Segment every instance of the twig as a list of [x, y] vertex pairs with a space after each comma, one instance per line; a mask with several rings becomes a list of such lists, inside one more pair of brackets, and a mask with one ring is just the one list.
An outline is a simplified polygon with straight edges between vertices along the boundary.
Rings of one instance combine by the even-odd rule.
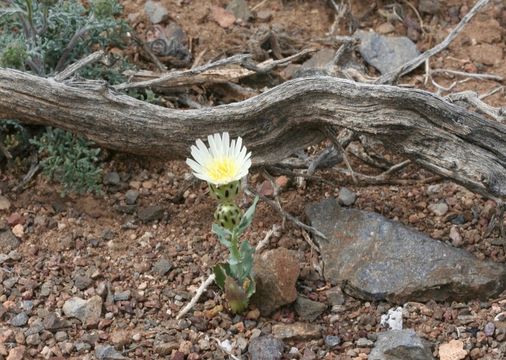
[[321, 254], [321, 250], [320, 249], [313, 241], [310, 237], [308, 233], [303, 229], [301, 232], [303, 237], [305, 240], [310, 246], [313, 249], [319, 254]]
[[298, 226], [324, 239], [326, 239], [325, 235], [323, 234], [315, 228], [304, 223], [299, 220], [294, 216], [288, 213], [280, 206], [274, 201], [261, 194], [249, 187], [245, 188], [245, 193], [251, 196], [258, 196], [261, 200], [265, 202], [278, 212], [281, 216], [289, 220]]
[[347, 157], [346, 152], [339, 141], [337, 140], [335, 130], [330, 126], [326, 126], [325, 125], [324, 130], [327, 136], [331, 141], [336, 149], [341, 152], [342, 155], [346, 165], [350, 172], [352, 179], [354, 183], [357, 183], [357, 180], [354, 175], [354, 172], [349, 161]]
[[181, 319], [184, 315], [190, 311], [197, 302], [207, 288], [215, 279], [215, 275], [213, 272], [201, 285], [197, 290], [195, 294], [192, 298], [190, 302], [180, 311], [176, 317], [177, 320]]
[[7, 148], [4, 146], [3, 141], [3, 136], [0, 136], [0, 153], [4, 155], [4, 157], [8, 159], [9, 160], [11, 160], [13, 157]]
[[131, 34], [132, 38], [137, 44], [141, 46], [143, 50], [149, 57], [157, 67], [160, 71], [167, 71], [167, 68], [159, 59], [153, 52], [151, 49], [142, 39], [135, 35]]
[[503, 91], [504, 89], [504, 85], [503, 87], [502, 85], [495, 88], [490, 91], [479, 96], [478, 98], [481, 100], [485, 99], [487, 97], [491, 96], [500, 91]]
[[255, 249], [255, 253], [258, 254], [266, 246], [270, 239], [273, 235], [278, 233], [279, 229], [279, 227], [277, 224], [273, 224], [271, 229], [268, 231], [267, 232], [263, 240], [260, 241], [257, 245]]
[[305, 49], [293, 55], [277, 60], [268, 60], [263, 62], [256, 65], [251, 64], [247, 63], [241, 64], [246, 68], [255, 71], [259, 73], [264, 73], [272, 71], [275, 67], [286, 65], [294, 60], [297, 60], [305, 55], [316, 51], [316, 49], [311, 48], [309, 49]]
[[420, 24], [420, 28], [423, 34], [425, 34], [425, 32], [423, 20], [420, 14], [415, 6], [408, 1], [406, 0], [402, 0], [403, 2], [411, 8], [417, 17]]
[[92, 27], [90, 26], [86, 26], [76, 31], [64, 50], [55, 68], [55, 71], [58, 72], [62, 71], [65, 64], [65, 63], [70, 55], [71, 52], [76, 45], [80, 38], [85, 35], [88, 31], [92, 29]]
[[101, 59], [105, 54], [103, 50], [99, 50], [89, 55], [75, 63], [69, 66], [65, 69], [54, 76], [54, 79], [59, 82], [63, 81], [71, 76], [76, 72], [82, 68]]
[[26, 175], [22, 178], [21, 182], [12, 189], [13, 192], [16, 192], [24, 188], [26, 184], [30, 181], [41, 168], [40, 163], [36, 160], [34, 161], [33, 161], [29, 170]]
[[427, 59], [443, 50], [454, 40], [464, 27], [473, 17], [479, 11], [491, 1], [489, 0], [478, 0], [473, 7], [462, 19], [459, 23], [448, 35], [442, 42], [401, 66], [397, 69], [382, 76], [378, 79], [377, 83], [381, 84], [392, 83], [396, 81], [400, 77], [414, 70]]
[[492, 74], [488, 74], [472, 73], [458, 71], [447, 69], [432, 69], [429, 73], [436, 74], [440, 73], [443, 74], [448, 74], [467, 77], [476, 79], [489, 80], [502, 81], [503, 77], [496, 75]]
[[256, 10], [265, 4], [268, 0], [264, 0], [262, 1], [256, 5], [251, 8], [252, 11], [255, 11]]
[[[355, 175], [359, 181], [358, 185], [396, 185], [410, 185], [431, 183], [437, 181], [441, 180], [441, 177], [435, 176], [418, 180], [414, 179], [390, 179], [385, 175], [388, 171], [375, 176], [373, 176], [355, 172]], [[337, 167], [333, 169], [338, 172], [345, 175], [350, 176], [348, 168], [347, 169]]]
[[390, 168], [391, 164], [387, 164], [386, 160], [382, 159], [378, 160], [372, 156], [366, 151], [364, 147], [361, 147], [355, 143], [351, 143], [347, 148], [350, 152], [353, 155], [367, 164], [371, 166], [376, 167], [383, 170], [386, 170]]
[[124, 83], [114, 86], [114, 89], [119, 90], [123, 90], [131, 88], [144, 88], [156, 85], [160, 85], [167, 81], [175, 79], [179, 77], [185, 76], [189, 76], [201, 73], [207, 70], [221, 66], [225, 65], [234, 64], [241, 64], [251, 58], [251, 55], [247, 54], [239, 54], [230, 57], [213, 62], [200, 66], [194, 68], [189, 70], [178, 71], [174, 71], [157, 78], [149, 80], [132, 83]]
[[474, 106], [479, 110], [488, 115], [492, 117], [498, 121], [504, 121], [506, 118], [506, 108], [496, 108], [489, 105], [482, 101], [478, 96], [476, 92], [472, 91], [464, 91], [458, 93], [450, 94], [446, 97], [449, 101], [453, 102], [458, 101], [465, 101]]

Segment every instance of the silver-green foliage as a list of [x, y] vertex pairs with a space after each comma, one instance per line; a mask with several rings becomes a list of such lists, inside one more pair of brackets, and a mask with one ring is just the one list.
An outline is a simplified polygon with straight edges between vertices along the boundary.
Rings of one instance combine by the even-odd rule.
[[63, 185], [62, 195], [68, 192], [76, 192], [81, 193], [88, 192], [101, 193], [101, 176], [102, 172], [101, 168], [97, 165], [100, 149], [91, 147], [89, 142], [84, 139], [75, 136], [70, 133], [60, 129], [49, 128], [39, 137], [31, 140], [43, 157], [41, 164], [44, 174], [53, 180], [60, 181]]

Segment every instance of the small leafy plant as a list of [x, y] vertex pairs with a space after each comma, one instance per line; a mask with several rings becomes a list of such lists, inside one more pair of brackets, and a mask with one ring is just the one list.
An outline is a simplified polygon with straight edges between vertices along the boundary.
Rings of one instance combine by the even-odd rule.
[[100, 148], [93, 148], [87, 140], [77, 137], [70, 133], [60, 129], [49, 128], [39, 137], [29, 141], [38, 148], [38, 152], [45, 158], [40, 162], [44, 173], [48, 178], [61, 182], [63, 186], [62, 196], [69, 192], [76, 192], [81, 193], [88, 192], [101, 193], [101, 179], [102, 169], [97, 165], [98, 161], [98, 156], [100, 152]]
[[[125, 21], [119, 17], [122, 8], [117, 0], [88, 0], [86, 7], [80, 0], [0, 0], [0, 66], [31, 72], [41, 76], [50, 76], [62, 70], [70, 64], [84, 57], [99, 48], [122, 47], [126, 44], [127, 34], [130, 29]], [[61, 130], [46, 128], [46, 132], [41, 136], [30, 141], [35, 145], [43, 158], [41, 165], [45, 174], [63, 185], [63, 194], [71, 191], [84, 192], [100, 192], [100, 176], [101, 170], [97, 159], [100, 150], [93, 147], [92, 143]], [[89, 79], [104, 79], [113, 85], [125, 81], [123, 71], [134, 67], [125, 58], [109, 56], [106, 64], [102, 62], [86, 66], [79, 71], [79, 75]], [[23, 126], [19, 125], [19, 133], [12, 134], [12, 120], [0, 121], [0, 142], [8, 149], [22, 141], [29, 145], [28, 139], [21, 138]]]
[[228, 132], [221, 134], [215, 134], [208, 137], [209, 148], [199, 139], [191, 149], [193, 159], [187, 159], [187, 163], [191, 168], [195, 176], [207, 182], [209, 186], [211, 196], [219, 202], [214, 215], [215, 222], [212, 226], [212, 230], [217, 236], [221, 244], [229, 250], [228, 262], [215, 265], [213, 269], [217, 285], [223, 290], [229, 306], [234, 313], [243, 313], [247, 308], [251, 297], [255, 292], [255, 283], [253, 273], [253, 258], [254, 250], [247, 240], [240, 241], [241, 237], [252, 222], [254, 215], [258, 198], [256, 198], [250, 208], [243, 214], [235, 202], [240, 192], [240, 181], [248, 172], [251, 165], [251, 153], [247, 153], [247, 148], [243, 147], [241, 138], [230, 141]]

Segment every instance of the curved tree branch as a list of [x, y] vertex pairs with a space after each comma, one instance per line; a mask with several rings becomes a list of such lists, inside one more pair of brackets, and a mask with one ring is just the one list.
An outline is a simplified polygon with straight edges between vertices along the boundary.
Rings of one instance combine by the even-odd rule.
[[188, 155], [190, 145], [198, 138], [202, 138], [211, 133], [227, 130], [234, 136], [241, 135], [255, 156], [254, 161], [258, 164], [271, 164], [282, 160], [297, 150], [318, 142], [324, 138], [322, 127], [329, 125], [347, 128], [380, 140], [388, 148], [402, 154], [435, 173], [454, 180], [474, 191], [495, 199], [506, 199], [506, 126], [486, 119], [428, 92], [383, 85], [371, 85], [328, 77], [301, 78], [286, 82], [255, 97], [235, 104], [192, 110], [173, 110], [146, 103], [114, 92], [101, 83], [91, 81], [62, 83], [13, 70], [0, 68], [0, 118], [16, 118], [21, 121], [56, 126], [84, 135], [104, 147], [139, 154], [152, 155], [181, 160]]

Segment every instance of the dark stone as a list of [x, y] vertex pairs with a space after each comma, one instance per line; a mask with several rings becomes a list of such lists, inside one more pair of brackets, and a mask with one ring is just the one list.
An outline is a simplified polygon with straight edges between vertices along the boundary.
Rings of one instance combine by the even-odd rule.
[[357, 196], [354, 192], [345, 187], [344, 187], [340, 189], [338, 199], [339, 204], [346, 206], [350, 206], [354, 204], [356, 200]]
[[373, 66], [383, 74], [391, 72], [419, 55], [416, 45], [407, 37], [388, 37], [382, 36], [374, 32], [359, 30], [354, 35], [360, 40], [359, 51], [362, 56], [367, 63]]
[[339, 336], [329, 335], [327, 337], [326, 335], [324, 341], [326, 346], [331, 349], [339, 345], [341, 341], [341, 339]]
[[69, 322], [65, 320], [61, 319], [54, 312], [50, 312], [44, 319], [42, 324], [45, 329], [54, 332], [58, 330], [69, 326]]
[[95, 347], [95, 356], [96, 356], [98, 360], [118, 360], [127, 359], [112, 346], [108, 345], [104, 345], [98, 344]]
[[366, 300], [386, 300], [396, 303], [402, 303], [411, 300], [421, 302], [430, 300], [441, 301], [466, 301], [472, 299], [488, 299], [500, 293], [506, 288], [506, 265], [479, 260], [467, 252], [431, 238], [424, 234], [375, 213], [352, 209], [341, 208], [333, 198], [306, 207], [306, 212], [314, 227], [326, 236], [327, 240], [316, 238], [321, 250], [324, 266], [324, 277], [333, 284], [342, 284], [343, 290], [353, 296]]
[[379, 334], [375, 346], [369, 355], [369, 360], [394, 360], [398, 359], [421, 360], [433, 360], [431, 349], [424, 342], [413, 330], [408, 329], [406, 330], [393, 330]]
[[82, 275], [76, 275], [74, 279], [74, 286], [80, 290], [84, 290], [91, 286], [91, 285], [93, 282], [93, 280], [86, 276]]
[[109, 172], [104, 175], [103, 182], [106, 185], [119, 185], [120, 183], [120, 177], [118, 173], [116, 172]]
[[148, 222], [162, 219], [164, 211], [164, 207], [157, 205], [151, 205], [153, 206], [149, 206], [141, 208], [140, 208], [137, 215], [140, 220], [144, 222]]
[[133, 189], [129, 190], [125, 193], [125, 200], [127, 205], [134, 205], [138, 199], [139, 193], [137, 190], [131, 190]]
[[162, 22], [168, 19], [169, 17], [169, 13], [168, 11], [160, 2], [156, 1], [149, 0], [145, 3], [144, 8], [144, 10], [147, 16], [152, 24], [157, 24]]
[[160, 258], [153, 266], [153, 271], [158, 274], [158, 275], [163, 276], [168, 273], [171, 269], [173, 264], [166, 259], [164, 258]]
[[309, 321], [314, 321], [326, 310], [327, 306], [324, 304], [319, 302], [313, 301], [305, 297], [299, 295], [295, 303], [295, 310], [301, 319]]
[[244, 21], [247, 21], [253, 17], [252, 13], [251, 12], [248, 7], [248, 5], [245, 0], [232, 0], [227, 7], [228, 8], [225, 9], [234, 14], [235, 17]]
[[7, 253], [19, 247], [20, 243], [20, 242], [16, 236], [9, 230], [4, 230], [6, 231], [0, 231], [0, 248], [3, 253]]
[[313, 56], [302, 64], [302, 67], [297, 70], [294, 75], [295, 78], [310, 76], [330, 76], [334, 75], [333, 72], [333, 61], [335, 54], [335, 50], [328, 48], [324, 48], [315, 53]]
[[10, 324], [13, 326], [17, 327], [21, 327], [27, 324], [28, 320], [28, 316], [25, 312], [21, 312], [15, 316], [10, 320]]
[[282, 358], [283, 350], [284, 346], [282, 341], [271, 336], [267, 335], [254, 338], [250, 343], [248, 347], [248, 350], [251, 360], [278, 360]]

